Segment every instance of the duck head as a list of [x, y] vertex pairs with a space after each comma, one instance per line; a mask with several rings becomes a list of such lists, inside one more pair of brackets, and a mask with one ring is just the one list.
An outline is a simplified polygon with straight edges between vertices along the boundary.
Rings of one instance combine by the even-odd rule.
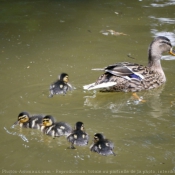
[[149, 66], [155, 65], [153, 63], [157, 61], [160, 61], [161, 57], [163, 53], [167, 52], [174, 56], [175, 56], [175, 51], [173, 49], [172, 45], [170, 41], [167, 37], [161, 36], [159, 36], [155, 38], [150, 45], [148, 50], [148, 54]]
[[77, 122], [75, 125], [75, 130], [80, 130], [84, 131], [84, 126], [83, 122]]
[[69, 77], [67, 73], [61, 73], [58, 78], [60, 80], [66, 83], [68, 83], [69, 79]]
[[96, 133], [94, 136], [94, 140], [95, 144], [96, 142], [104, 140], [104, 136], [100, 133]]
[[29, 113], [25, 112], [21, 112], [18, 116], [18, 121], [16, 122], [20, 124], [21, 123], [25, 123], [29, 121]]
[[55, 122], [54, 118], [50, 115], [46, 115], [43, 119], [42, 124], [42, 126], [48, 127], [54, 124]]

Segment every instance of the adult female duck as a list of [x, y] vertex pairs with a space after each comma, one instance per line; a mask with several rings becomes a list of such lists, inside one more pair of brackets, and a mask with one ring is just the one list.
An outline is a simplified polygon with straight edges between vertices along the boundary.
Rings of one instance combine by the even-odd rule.
[[108, 66], [103, 69], [93, 69], [96, 70], [104, 70], [105, 72], [104, 74], [100, 76], [96, 82], [88, 85], [85, 85], [84, 88], [86, 90], [100, 89], [100, 91], [105, 92], [123, 91], [124, 92], [132, 92], [150, 89], [156, 88], [160, 86], [164, 83], [165, 83], [166, 79], [163, 69], [162, 69], [160, 60], [163, 53], [165, 52], [169, 52], [170, 54], [175, 56], [175, 52], [172, 47], [171, 43], [169, 39], [163, 36], [157, 36], [152, 42], [149, 47], [148, 54], [148, 66], [138, 65], [140, 64], [126, 62], [122, 62], [111, 65]]

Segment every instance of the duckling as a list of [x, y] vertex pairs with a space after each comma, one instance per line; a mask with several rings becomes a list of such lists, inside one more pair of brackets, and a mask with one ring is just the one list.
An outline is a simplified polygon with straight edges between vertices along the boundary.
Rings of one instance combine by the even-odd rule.
[[87, 145], [88, 143], [89, 137], [87, 133], [86, 133], [84, 129], [84, 125], [83, 122], [79, 122], [81, 121], [77, 122], [75, 125], [75, 128], [72, 132], [67, 138], [68, 141], [71, 142], [71, 146], [70, 147], [71, 149], [75, 149], [74, 145], [83, 146]]
[[100, 89], [101, 92], [115, 92], [119, 91], [128, 92], [134, 92], [143, 90], [147, 90], [159, 87], [160, 86], [166, 82], [166, 78], [163, 69], [162, 69], [160, 60], [162, 55], [164, 52], [168, 52], [172, 55], [175, 56], [175, 52], [169, 39], [163, 36], [157, 36], [152, 42], [149, 47], [148, 52], [148, 64], [149, 65], [145, 66], [139, 64], [126, 62], [122, 62], [111, 65], [108, 66], [102, 69], [92, 69], [95, 70], [103, 70], [105, 73], [98, 78], [96, 82], [88, 85], [85, 85], [84, 88], [86, 90]]
[[94, 136], [94, 143], [90, 146], [90, 150], [94, 152], [98, 152], [97, 153], [105, 156], [108, 155], [115, 155], [114, 151], [113, 153], [114, 145], [111, 141], [108, 141], [110, 140], [104, 138], [104, 136], [100, 133], [96, 133]]
[[43, 116], [41, 115], [36, 115], [30, 116], [28, 112], [21, 112], [18, 116], [18, 120], [13, 124], [15, 125], [19, 124], [19, 126], [25, 128], [40, 129], [40, 127], [42, 123]]
[[69, 77], [67, 73], [62, 73], [58, 76], [58, 80], [52, 84], [50, 86], [50, 93], [49, 97], [53, 97], [53, 95], [60, 94], [66, 95], [64, 94], [68, 93], [66, 92], [69, 91], [73, 90], [73, 88], [71, 84], [69, 82]]
[[54, 137], [52, 138], [58, 137], [63, 135], [67, 136], [72, 132], [72, 128], [68, 123], [62, 122], [55, 122], [55, 121], [54, 117], [50, 115], [46, 115], [43, 119], [41, 129], [41, 130], [44, 134]]

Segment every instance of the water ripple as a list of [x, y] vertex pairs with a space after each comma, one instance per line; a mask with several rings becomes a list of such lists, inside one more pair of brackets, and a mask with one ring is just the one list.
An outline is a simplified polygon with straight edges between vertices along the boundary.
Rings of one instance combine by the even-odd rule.
[[167, 24], [174, 24], [175, 22], [175, 18], [157, 18], [154, 16], [149, 16], [149, 18], [154, 19], [161, 23], [165, 24], [169, 23]]
[[10, 132], [5, 126], [4, 129], [8, 134], [15, 135], [19, 136], [23, 141], [28, 142], [29, 142], [25, 135], [14, 132]]
[[175, 1], [173, 0], [168, 1], [170, 2], [166, 2], [162, 4], [159, 4], [155, 3], [149, 4], [153, 7], [163, 7], [175, 5]]

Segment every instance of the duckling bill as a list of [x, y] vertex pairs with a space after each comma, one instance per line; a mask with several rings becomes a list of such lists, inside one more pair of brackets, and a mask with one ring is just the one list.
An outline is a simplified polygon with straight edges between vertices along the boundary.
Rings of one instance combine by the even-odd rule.
[[104, 136], [100, 133], [98, 133], [94, 135], [94, 143], [90, 146], [90, 150], [93, 152], [97, 152], [97, 153], [105, 156], [110, 155], [115, 155], [113, 156], [117, 155], [113, 152], [114, 146], [114, 144], [110, 141], [109, 140], [104, 138]]
[[71, 84], [69, 82], [69, 77], [67, 73], [62, 73], [58, 76], [58, 80], [52, 84], [51, 84], [49, 89], [50, 93], [49, 97], [53, 97], [53, 95], [63, 94], [64, 95], [68, 92], [66, 91], [70, 91], [74, 89], [73, 88]]
[[84, 129], [84, 125], [83, 122], [78, 122], [75, 124], [75, 128], [72, 132], [67, 138], [67, 139], [71, 144], [70, 148], [73, 149], [75, 149], [74, 145], [82, 146], [86, 146], [88, 144], [89, 138], [88, 134], [86, 133]]
[[143, 90], [147, 90], [156, 88], [160, 86], [166, 82], [166, 78], [163, 69], [162, 69], [160, 60], [163, 53], [167, 52], [174, 56], [175, 56], [175, 52], [169, 39], [163, 36], [157, 36], [151, 43], [148, 50], [148, 65], [146, 66], [141, 65], [136, 63], [124, 62], [117, 63], [106, 67], [101, 69], [93, 69], [96, 70], [103, 70], [105, 73], [100, 76], [99, 77], [94, 83], [87, 85], [86, 84], [83, 88], [86, 90], [100, 89], [101, 92], [116, 92], [120, 91], [127, 92], [134, 92]]
[[32, 116], [27, 112], [21, 112], [18, 116], [18, 120], [13, 124], [15, 125], [19, 125], [20, 127], [27, 128], [40, 129], [40, 127], [42, 123], [43, 116], [41, 115], [32, 115]]
[[72, 132], [72, 128], [68, 123], [62, 122], [55, 122], [55, 120], [53, 116], [49, 115], [48, 115], [44, 117], [42, 121], [41, 131], [45, 134], [54, 137], [52, 138], [58, 137], [63, 135], [67, 136], [68, 135]]

